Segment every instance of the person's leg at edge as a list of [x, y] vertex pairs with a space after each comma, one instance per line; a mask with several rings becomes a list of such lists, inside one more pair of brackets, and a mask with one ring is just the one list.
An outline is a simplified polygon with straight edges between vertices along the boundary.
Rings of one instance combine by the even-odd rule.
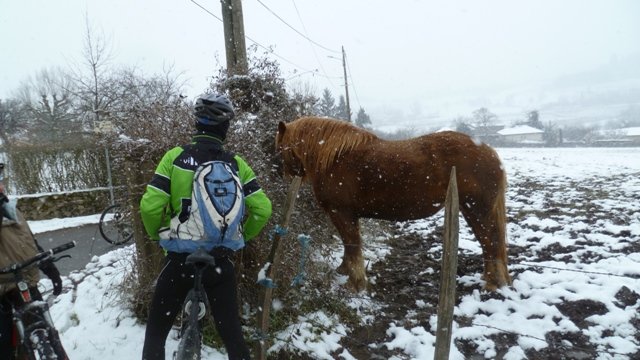
[[192, 278], [188, 275], [193, 272], [189, 270], [180, 259], [175, 259], [168, 256], [165, 261], [165, 264], [158, 278], [152, 301], [150, 307], [148, 321], [146, 326], [145, 337], [142, 356], [142, 360], [165, 360], [165, 347], [166, 339], [172, 327], [174, 321], [188, 290], [192, 285]]
[[8, 301], [4, 296], [0, 296], [0, 359], [11, 359], [13, 350], [12, 347], [12, 330], [13, 326], [11, 307]]
[[216, 267], [220, 269], [206, 269], [204, 283], [217, 330], [223, 341], [230, 360], [251, 360], [250, 353], [244, 338], [238, 312], [237, 291], [235, 277], [235, 272], [233, 264], [228, 258], [216, 258], [217, 263]]

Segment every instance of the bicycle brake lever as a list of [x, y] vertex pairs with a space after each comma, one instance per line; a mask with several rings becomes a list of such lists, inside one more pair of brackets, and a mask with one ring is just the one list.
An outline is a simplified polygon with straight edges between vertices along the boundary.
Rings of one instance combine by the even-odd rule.
[[55, 257], [52, 258], [52, 262], [56, 262], [62, 259], [67, 258], [72, 258], [71, 255], [66, 254], [68, 255], [63, 255]]

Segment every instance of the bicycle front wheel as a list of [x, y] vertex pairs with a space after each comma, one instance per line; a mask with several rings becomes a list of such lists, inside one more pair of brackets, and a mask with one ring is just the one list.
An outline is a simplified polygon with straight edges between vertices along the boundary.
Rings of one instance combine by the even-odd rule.
[[124, 244], [133, 238], [133, 230], [130, 217], [128, 211], [127, 212], [123, 206], [116, 204], [106, 208], [101, 215], [99, 222], [99, 230], [103, 238], [108, 242], [115, 245]]
[[175, 357], [176, 360], [201, 360], [201, 338], [200, 331], [197, 325], [189, 324], [182, 335], [182, 338], [179, 344]]
[[37, 354], [39, 360], [51, 360], [58, 359], [54, 349], [45, 329], [35, 329], [30, 335], [29, 342], [30, 340], [32, 354]]

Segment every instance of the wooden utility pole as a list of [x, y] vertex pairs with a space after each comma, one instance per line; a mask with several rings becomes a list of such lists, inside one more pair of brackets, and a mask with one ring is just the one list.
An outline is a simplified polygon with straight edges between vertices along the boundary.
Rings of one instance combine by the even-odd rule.
[[449, 360], [450, 346], [452, 335], [452, 326], [455, 301], [456, 279], [458, 256], [459, 214], [459, 200], [456, 177], [456, 168], [452, 167], [450, 175], [450, 179], [445, 202], [445, 230], [443, 242], [442, 267], [440, 292], [439, 296], [436, 338], [434, 360]]
[[[264, 337], [268, 334], [270, 323], [270, 313], [272, 302], [273, 287], [265, 287], [260, 302], [262, 305], [258, 314], [257, 323], [260, 334]], [[280, 228], [286, 232], [294, 207], [296, 198], [302, 181], [302, 177], [294, 177], [290, 186], [280, 222]], [[272, 243], [272, 247], [268, 259], [269, 266], [265, 272], [265, 277], [269, 279], [275, 279], [276, 269], [280, 262], [280, 245], [283, 234], [276, 232]], [[257, 360], [266, 360], [268, 356], [266, 352], [269, 346], [267, 338], [263, 338], [256, 344]]]
[[241, 0], [221, 0], [222, 14], [224, 29], [225, 45], [227, 65], [227, 71], [229, 75], [246, 75], [248, 71], [248, 64], [247, 60], [242, 7]]
[[347, 75], [346, 58], [346, 54], [344, 48], [344, 46], [342, 46], [342, 60], [344, 76], [345, 87], [346, 103], [347, 119], [350, 123], [351, 121], [351, 113], [349, 95], [348, 86]]

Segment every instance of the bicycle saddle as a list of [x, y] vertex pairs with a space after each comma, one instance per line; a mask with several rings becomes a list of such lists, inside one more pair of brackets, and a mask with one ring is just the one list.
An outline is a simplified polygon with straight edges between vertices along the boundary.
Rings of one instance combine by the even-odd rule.
[[187, 264], [204, 264], [214, 266], [215, 264], [215, 258], [204, 250], [204, 248], [198, 248], [196, 251], [187, 256], [186, 261]]

